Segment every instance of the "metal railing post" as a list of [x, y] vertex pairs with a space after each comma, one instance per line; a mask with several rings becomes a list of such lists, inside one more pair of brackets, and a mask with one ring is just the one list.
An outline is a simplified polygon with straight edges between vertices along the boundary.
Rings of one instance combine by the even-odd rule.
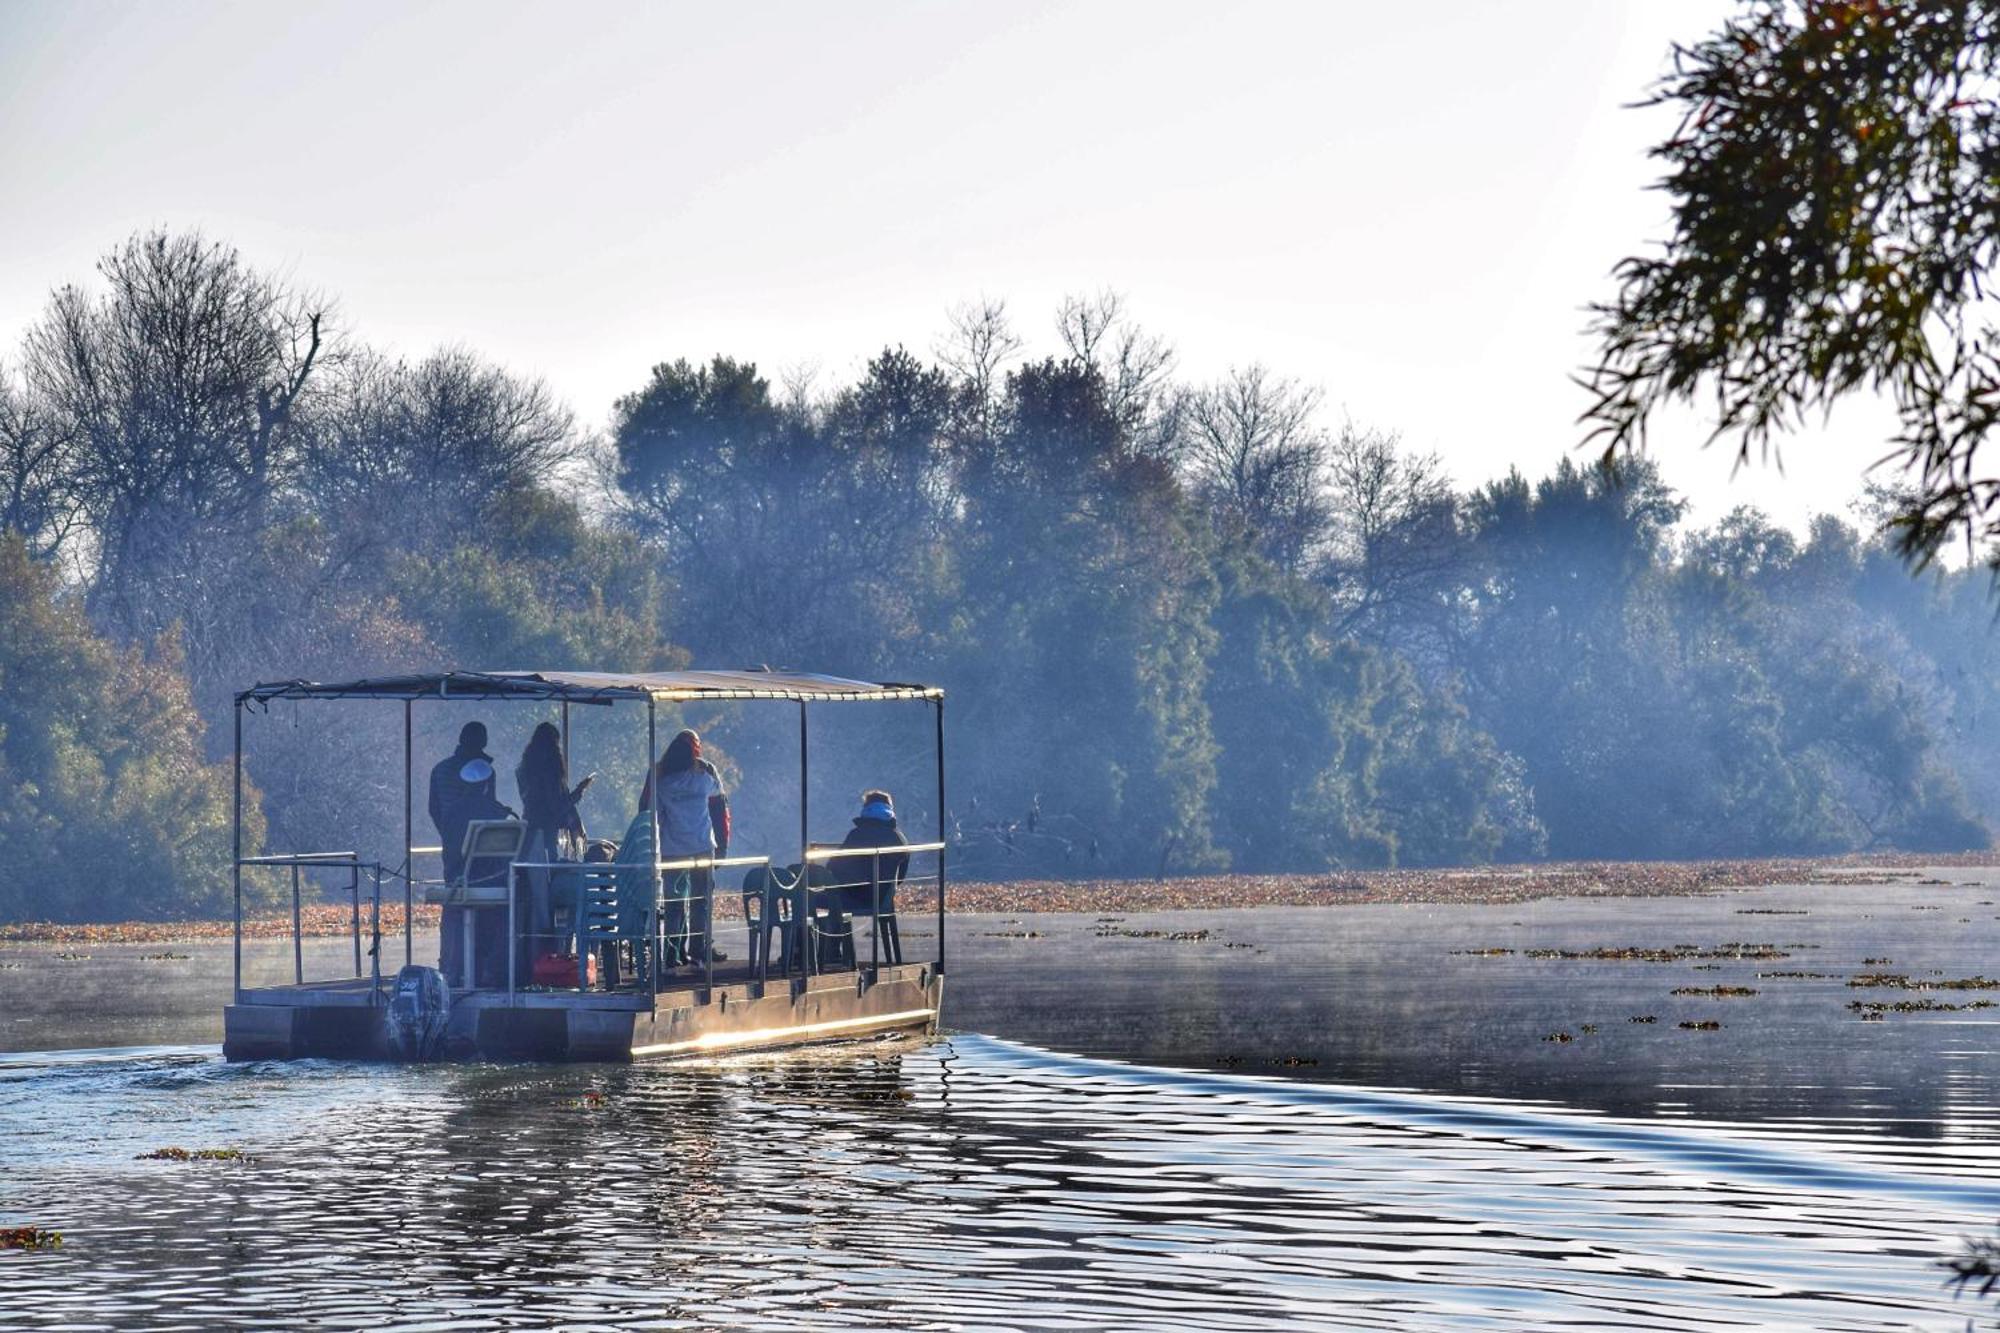
[[[938, 840], [942, 844], [948, 843], [946, 831], [946, 805], [943, 698], [934, 699]], [[941, 848], [937, 853], [937, 947], [935, 968], [938, 975], [945, 973], [945, 952], [946, 852]]]
[[351, 914], [355, 976], [358, 980], [362, 975], [362, 960], [359, 903], [359, 865], [358, 856], [350, 862]]
[[295, 984], [303, 985], [301, 898], [301, 866], [295, 862], [291, 867], [292, 889], [292, 925], [295, 961]]
[[810, 898], [809, 767], [809, 751], [807, 705], [803, 698], [799, 702], [800, 806], [800, 875], [795, 902], [795, 918], [793, 927], [799, 938], [796, 946], [802, 975], [809, 977], [817, 971], [817, 942], [813, 939], [812, 914]]
[[405, 807], [404, 922], [405, 966], [413, 964], [413, 888], [414, 874], [413, 801], [413, 775], [412, 701], [405, 699], [404, 704], [404, 749]]
[[705, 931], [702, 937], [704, 952], [704, 1004], [708, 1001], [713, 989], [713, 978], [715, 917], [714, 913], [716, 872], [715, 859], [712, 855], [706, 875], [706, 888], [704, 910]]
[[380, 967], [380, 950], [381, 938], [380, 919], [382, 868], [378, 861], [373, 867], [373, 893], [371, 903], [371, 991], [379, 995], [381, 978]]
[[235, 701], [233, 725], [234, 739], [232, 823], [234, 924], [233, 933], [233, 1002], [240, 1004], [243, 998], [242, 965], [243, 898], [242, 893], [242, 736], [243, 704], [240, 698]]
[[879, 980], [880, 948], [882, 932], [880, 866], [882, 849], [878, 847], [871, 854], [871, 867], [872, 908], [871, 913], [871, 954], [870, 985], [876, 984]]
[[649, 896], [647, 982], [656, 1002], [660, 987], [661, 958], [664, 945], [662, 915], [660, 911], [661, 881], [659, 866], [661, 859], [658, 814], [659, 809], [657, 730], [657, 703], [649, 692], [647, 700], [647, 748], [645, 769], [647, 779], [642, 788], [646, 795], [651, 844], [649, 859], [652, 866]]

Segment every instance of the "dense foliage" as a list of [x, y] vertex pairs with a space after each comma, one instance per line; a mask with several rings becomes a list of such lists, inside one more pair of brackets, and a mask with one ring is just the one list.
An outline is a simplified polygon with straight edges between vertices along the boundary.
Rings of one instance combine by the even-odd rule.
[[[1106, 296], [1064, 304], [1057, 354], [1029, 359], [998, 305], [962, 310], [933, 358], [890, 347], [842, 386], [774, 385], [747, 360], [664, 361], [613, 406], [606, 437], [589, 436], [545, 389], [453, 348], [411, 363], [384, 359], [227, 249], [194, 236], [140, 236], [105, 261], [101, 290], [61, 289], [0, 385], [0, 461], [11, 480], [0, 645], [10, 803], [0, 821], [0, 862], [52, 871], [9, 881], [0, 912], [41, 916], [213, 910], [224, 887], [230, 694], [249, 681], [409, 669], [787, 664], [860, 677], [934, 680], [950, 691], [954, 863], [972, 874], [1143, 875], [1228, 867], [1251, 871], [1560, 857], [1657, 857], [1985, 845], [1981, 816], [2000, 811], [2000, 762], [1980, 738], [2000, 709], [1991, 608], [1979, 577], [1939, 572], [1913, 581], [1882, 542], [1829, 517], [1802, 541], [1747, 510], [1696, 533], [1650, 468], [1572, 467], [1458, 493], [1435, 464], [1380, 434], [1322, 428], [1314, 393], [1254, 367], [1209, 385], [1176, 382], [1170, 352]], [[334, 717], [286, 707], [249, 717], [254, 805], [283, 849], [359, 848], [393, 861], [402, 829], [401, 708], [359, 704]], [[851, 789], [886, 782], [917, 829], [938, 819], [920, 719], [829, 708], [814, 756], [814, 820], [837, 832]], [[796, 721], [750, 708], [695, 714], [738, 795], [739, 845], [782, 850], [796, 837]], [[629, 817], [644, 757], [627, 718], [575, 718], [574, 770], [603, 772], [584, 810], [595, 832], [617, 833]], [[419, 775], [472, 713], [417, 709]], [[536, 717], [487, 716], [503, 773]]]
[[1665, 402], [1712, 396], [1718, 436], [1733, 438], [1744, 455], [1856, 389], [1880, 391], [1893, 401], [1901, 424], [1895, 442], [1917, 483], [1898, 499], [1896, 531], [1904, 553], [1927, 560], [1954, 536], [1984, 545], [1988, 562], [2000, 565], [2000, 482], [1981, 471], [1976, 455], [2000, 418], [2000, 349], [1988, 294], [2000, 242], [2000, 5], [1991, 0], [1753, 0], [1712, 35], [1677, 50], [1652, 100], [1681, 111], [1678, 129], [1654, 151], [1668, 169], [1660, 185], [1673, 202], [1673, 230], [1661, 250], [1626, 260], [1617, 297], [1597, 310], [1602, 359], [1590, 374], [1597, 434], [1612, 451], [1642, 442], [1647, 420]]

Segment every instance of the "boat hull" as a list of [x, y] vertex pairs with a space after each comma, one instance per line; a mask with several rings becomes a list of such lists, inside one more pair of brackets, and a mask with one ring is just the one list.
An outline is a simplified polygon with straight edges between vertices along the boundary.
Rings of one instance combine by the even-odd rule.
[[[656, 997], [613, 992], [463, 992], [454, 997], [445, 1044], [446, 1060], [624, 1061], [698, 1057], [867, 1038], [893, 1033], [934, 1034], [942, 1002], [943, 977], [929, 964], [883, 967], [875, 980], [853, 973], [718, 984], [706, 992], [694, 988], [664, 991]], [[253, 989], [224, 1011], [224, 1055], [231, 1060], [316, 1058], [387, 1059], [390, 1054], [385, 990], [360, 982]]]

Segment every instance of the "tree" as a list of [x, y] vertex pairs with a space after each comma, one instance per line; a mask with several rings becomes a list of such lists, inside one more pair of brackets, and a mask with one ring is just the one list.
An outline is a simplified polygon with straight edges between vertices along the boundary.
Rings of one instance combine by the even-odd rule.
[[1243, 543], [1288, 573], [1301, 574], [1322, 548], [1335, 515], [1326, 481], [1332, 446], [1316, 422], [1320, 391], [1271, 375], [1262, 365], [1236, 370], [1218, 383], [1182, 393], [1177, 404], [1178, 431], [1174, 451], [1181, 471], [1225, 541]]
[[1168, 442], [1155, 423], [1177, 354], [1164, 340], [1143, 330], [1128, 316], [1121, 294], [1107, 288], [1092, 296], [1067, 295], [1059, 306], [1056, 322], [1059, 335], [1071, 358], [1096, 370], [1105, 382], [1108, 401], [1137, 450], [1157, 454]]
[[1408, 454], [1393, 434], [1358, 429], [1349, 424], [1327, 446], [1327, 504], [1332, 517], [1326, 546], [1316, 573], [1333, 594], [1338, 629], [1416, 657], [1432, 656], [1455, 608], [1456, 595], [1469, 575], [1458, 500], [1436, 454]]
[[1644, 445], [1647, 421], [1664, 403], [1713, 396], [1716, 439], [1733, 439], [1740, 458], [1768, 450], [1774, 436], [1864, 387], [1887, 394], [1901, 421], [1893, 446], [1915, 484], [1894, 518], [1900, 551], [1921, 563], [1954, 538], [1986, 543], [1986, 561], [2000, 567], [2000, 480], [1982, 473], [1977, 455], [2000, 415], [2000, 340], [1985, 301], [2000, 232], [2000, 4], [1987, 0], [1902, 4], [1855, 0], [1758, 0], [1716, 33], [1673, 52], [1673, 68], [1648, 100], [1681, 109], [1678, 130], [1653, 152], [1669, 167], [1661, 186], [1673, 200], [1673, 229], [1661, 252], [1623, 261], [1616, 298], [1595, 308], [1601, 360], [1584, 378], [1594, 398], [1584, 418], [1607, 453]]
[[359, 352], [346, 364], [303, 438], [299, 492], [304, 509], [320, 517], [349, 556], [379, 559], [385, 550], [440, 551], [483, 522], [504, 499], [555, 479], [561, 470], [581, 457], [572, 415], [540, 380], [517, 377], [461, 348], [445, 348], [413, 364]]
[[75, 286], [62, 286], [24, 340], [24, 369], [30, 394], [46, 416], [40, 429], [67, 443], [55, 505], [75, 507], [94, 538], [91, 610], [129, 639], [148, 641], [203, 598], [218, 553], [261, 525], [295, 458], [297, 417], [321, 363], [327, 335], [323, 310], [249, 268], [233, 249], [198, 235], [158, 232], [134, 236], [97, 265], [108, 290], [95, 296]]
[[53, 415], [0, 365], [0, 530], [17, 534], [33, 557], [50, 560], [66, 549], [78, 515], [76, 488], [70, 483], [75, 466], [73, 437], [54, 420]]
[[[18, 535], [0, 534], [0, 859], [15, 870], [0, 879], [0, 917], [111, 920], [137, 915], [215, 918], [229, 911], [231, 878], [231, 774], [228, 766], [203, 760], [201, 727], [169, 639], [153, 654], [116, 647], [93, 633], [75, 605], [61, 600], [55, 572], [33, 561]], [[245, 790], [244, 850], [258, 848], [264, 828], [255, 788]]]

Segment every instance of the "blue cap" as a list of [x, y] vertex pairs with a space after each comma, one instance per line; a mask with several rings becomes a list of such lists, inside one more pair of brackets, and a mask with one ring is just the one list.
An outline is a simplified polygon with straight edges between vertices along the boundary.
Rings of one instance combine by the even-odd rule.
[[494, 775], [494, 770], [490, 762], [482, 758], [475, 758], [467, 763], [461, 770], [459, 775], [462, 780], [469, 783], [481, 783], [491, 779]]

